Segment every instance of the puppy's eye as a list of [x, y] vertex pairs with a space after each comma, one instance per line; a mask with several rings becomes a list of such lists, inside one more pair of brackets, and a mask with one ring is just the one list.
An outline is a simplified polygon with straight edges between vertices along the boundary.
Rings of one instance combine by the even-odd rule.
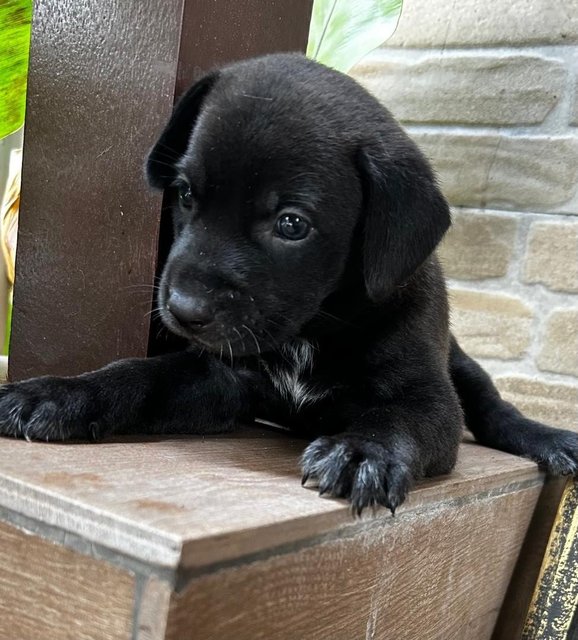
[[276, 233], [282, 238], [290, 240], [302, 240], [308, 235], [311, 228], [311, 225], [307, 219], [300, 215], [287, 213], [280, 216], [277, 221], [275, 227]]
[[179, 201], [182, 206], [187, 209], [191, 209], [193, 202], [193, 194], [190, 185], [184, 183], [178, 184], [178, 195]]

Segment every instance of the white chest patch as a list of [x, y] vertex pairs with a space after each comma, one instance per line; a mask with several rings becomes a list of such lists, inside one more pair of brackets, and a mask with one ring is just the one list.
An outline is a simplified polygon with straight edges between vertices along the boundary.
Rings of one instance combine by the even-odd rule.
[[307, 377], [311, 375], [314, 359], [314, 347], [306, 340], [298, 339], [282, 346], [282, 352], [284, 360], [280, 365], [272, 366], [265, 364], [265, 368], [271, 379], [274, 386], [283, 398], [294, 405], [297, 410], [322, 398], [329, 393], [329, 390], [318, 391], [314, 389], [307, 382]]

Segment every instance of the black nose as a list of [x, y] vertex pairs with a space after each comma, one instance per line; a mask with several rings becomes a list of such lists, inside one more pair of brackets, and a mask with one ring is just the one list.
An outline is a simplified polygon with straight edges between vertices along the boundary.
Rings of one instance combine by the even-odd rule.
[[200, 328], [209, 324], [214, 318], [214, 313], [208, 300], [205, 298], [192, 295], [187, 295], [177, 290], [171, 290], [167, 302], [166, 306], [169, 311], [181, 324], [194, 328]]

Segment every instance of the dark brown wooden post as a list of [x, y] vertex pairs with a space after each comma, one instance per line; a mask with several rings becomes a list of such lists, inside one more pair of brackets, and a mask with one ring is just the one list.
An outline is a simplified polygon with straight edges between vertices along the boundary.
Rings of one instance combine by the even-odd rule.
[[152, 299], [152, 285], [156, 269], [161, 197], [146, 190], [141, 166], [148, 149], [170, 113], [174, 99], [188, 83], [215, 65], [271, 51], [305, 50], [312, 0], [162, 0], [35, 0], [25, 136], [23, 179], [9, 376], [13, 380], [44, 374], [70, 375], [90, 370], [122, 357], [146, 355]]

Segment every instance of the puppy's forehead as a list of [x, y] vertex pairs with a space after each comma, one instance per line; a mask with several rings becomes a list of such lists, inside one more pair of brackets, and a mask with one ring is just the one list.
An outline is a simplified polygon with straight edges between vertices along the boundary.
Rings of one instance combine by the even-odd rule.
[[221, 150], [226, 146], [235, 151], [250, 150], [252, 157], [265, 157], [272, 156], [274, 151], [278, 150], [290, 155], [291, 149], [297, 151], [301, 148], [322, 147], [324, 124], [317, 118], [297, 113], [285, 102], [278, 97], [256, 96], [245, 91], [231, 92], [221, 92], [217, 90], [209, 96], [203, 106], [190, 140], [190, 146], [202, 152], [209, 152], [218, 146]]
[[245, 190], [267, 185], [271, 191], [291, 185], [295, 188], [301, 188], [309, 182], [314, 182], [317, 175], [323, 172], [339, 150], [328, 148], [327, 137], [315, 122], [309, 122], [297, 117], [279, 98], [264, 100], [269, 96], [256, 96], [244, 93], [216, 92], [215, 96], [210, 96], [203, 106], [191, 135], [185, 156], [179, 164], [184, 173], [198, 185], [209, 183], [236, 189], [244, 185]]

